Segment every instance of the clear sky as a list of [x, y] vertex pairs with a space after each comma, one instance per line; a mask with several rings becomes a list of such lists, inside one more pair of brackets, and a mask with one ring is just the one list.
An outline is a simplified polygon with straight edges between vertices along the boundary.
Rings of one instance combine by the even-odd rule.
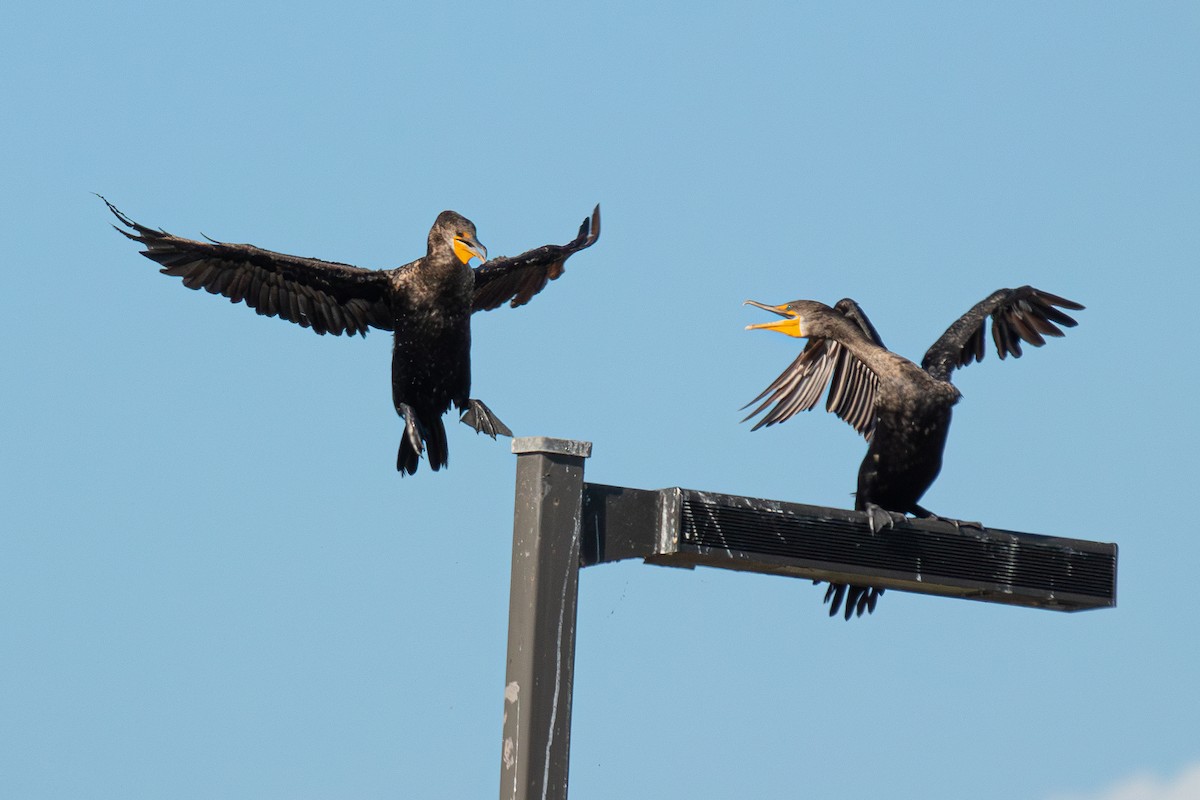
[[588, 480], [646, 488], [673, 486], [848, 507], [864, 442], [832, 415], [815, 412], [753, 434], [738, 411], [795, 356], [797, 341], [742, 328], [765, 317], [741, 301], [857, 298], [892, 348], [916, 359], [952, 320], [993, 289], [1028, 283], [1086, 304], [1078, 329], [1017, 361], [987, 360], [955, 374], [961, 392], [942, 475], [923, 501], [931, 510], [1000, 527], [1120, 543], [1119, 608], [1069, 615], [888, 592], [871, 619], [828, 620], [818, 587], [785, 578], [619, 564], [582, 574], [571, 776], [571, 798], [979, 798], [1178, 800], [1200, 798], [1200, 629], [1195, 622], [1197, 371], [1192, 341], [1200, 235], [1200, 13], [1194, 3], [796, 4], [214, 2], [199, 4], [8, 2], [0, 12], [0, 192], [3, 400], [0, 422], [0, 796], [16, 798], [470, 798], [495, 796], [498, 784], [514, 466], [509, 446], [450, 425], [450, 470], [401, 479], [393, 469], [401, 423], [390, 406], [388, 335], [330, 338], [181, 287], [112, 230], [98, 191], [143, 224], [368, 266], [390, 267], [422, 255], [428, 226], [444, 207], [471, 217], [493, 256], [569, 239], [596, 201], [603, 206], [603, 238], [529, 306], [475, 316], [474, 392], [518, 433], [594, 441]]

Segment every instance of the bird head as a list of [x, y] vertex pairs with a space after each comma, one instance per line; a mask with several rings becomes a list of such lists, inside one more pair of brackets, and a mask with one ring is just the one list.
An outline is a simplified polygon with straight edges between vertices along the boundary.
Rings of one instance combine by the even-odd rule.
[[799, 301], [778, 305], [769, 305], [750, 300], [746, 300], [743, 305], [751, 305], [771, 312], [783, 318], [771, 322], [747, 325], [745, 330], [759, 329], [774, 330], [796, 338], [806, 338], [809, 334], [805, 332], [803, 313], [802, 315]]
[[[471, 221], [453, 211], [444, 211], [439, 215], [431, 232], [430, 243], [431, 249], [444, 242], [462, 264], [467, 264], [473, 256], [483, 262], [487, 261], [487, 249], [477, 240], [475, 226]], [[441, 242], [435, 241], [435, 237], [441, 238]]]

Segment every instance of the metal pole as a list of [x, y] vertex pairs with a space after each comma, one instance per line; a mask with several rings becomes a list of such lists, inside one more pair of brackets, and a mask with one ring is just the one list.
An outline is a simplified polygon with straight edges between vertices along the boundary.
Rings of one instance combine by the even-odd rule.
[[591, 443], [542, 437], [515, 438], [511, 447], [518, 456], [517, 465], [500, 796], [500, 800], [566, 800], [574, 662], [584, 460], [591, 455]]

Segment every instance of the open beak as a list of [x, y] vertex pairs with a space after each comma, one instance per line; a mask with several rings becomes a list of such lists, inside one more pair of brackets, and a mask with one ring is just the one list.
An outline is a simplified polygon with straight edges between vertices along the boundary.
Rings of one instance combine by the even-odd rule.
[[487, 258], [487, 250], [474, 236], [467, 234], [461, 236], [455, 237], [453, 248], [456, 255], [464, 264], [468, 263], [472, 257], [479, 258], [481, 262], [486, 262]]
[[774, 330], [790, 336], [801, 338], [805, 335], [801, 332], [801, 321], [796, 312], [787, 309], [787, 304], [774, 306], [768, 305], [751, 300], [746, 300], [743, 305], [751, 305], [776, 314], [784, 318], [770, 322], [747, 325], [746, 330], [762, 329], [767, 330]]

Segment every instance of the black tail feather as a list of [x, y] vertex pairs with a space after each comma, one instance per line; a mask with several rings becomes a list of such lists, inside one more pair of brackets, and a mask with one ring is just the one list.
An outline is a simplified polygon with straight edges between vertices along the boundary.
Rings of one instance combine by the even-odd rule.
[[420, 452], [414, 449], [407, 436], [403, 436], [400, 442], [397, 460], [397, 470], [402, 474], [407, 474], [411, 475], [415, 473], [419, 464]]
[[830, 605], [829, 616], [836, 616], [841, 608], [844, 600], [844, 619], [848, 620], [855, 616], [861, 616], [865, 613], [873, 613], [879, 598], [884, 593], [884, 589], [867, 586], [859, 586], [836, 583], [830, 583], [824, 596], [824, 602]]
[[437, 471], [442, 467], [448, 466], [448, 445], [446, 431], [442, 419], [439, 417], [426, 424], [428, 436], [426, 440], [428, 461], [432, 470]]

